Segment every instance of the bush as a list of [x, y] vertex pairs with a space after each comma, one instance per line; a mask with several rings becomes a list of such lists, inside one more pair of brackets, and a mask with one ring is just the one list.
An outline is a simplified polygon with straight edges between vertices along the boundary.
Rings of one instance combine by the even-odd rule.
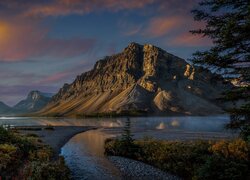
[[31, 135], [26, 136], [19, 134], [0, 128], [0, 177], [4, 179], [7, 177], [13, 179], [60, 179], [64, 180], [65, 179], [69, 179], [69, 170], [65, 164], [63, 158], [60, 158], [57, 162], [53, 158], [53, 153], [51, 148], [41, 143], [40, 139], [35, 136]]
[[184, 142], [164, 141], [149, 139], [135, 141], [136, 149], [128, 154], [123, 148], [121, 139], [116, 139], [114, 140], [108, 140], [105, 145], [105, 151], [107, 155], [112, 155], [129, 157], [150, 164], [163, 170], [177, 175], [186, 179], [246, 179], [250, 177], [248, 172], [249, 162], [249, 144], [241, 139], [238, 139], [230, 141], [224, 141], [224, 140], [215, 142], [203, 141]]
[[214, 154], [216, 154], [222, 156], [226, 158], [238, 159], [243, 160], [248, 160], [249, 156], [249, 148], [247, 142], [246, 142], [241, 139], [236, 139], [232, 141], [224, 141], [226, 140], [219, 141], [212, 145], [210, 149], [213, 153]]
[[18, 153], [18, 148], [12, 145], [6, 144], [0, 144], [0, 172], [2, 172], [9, 169], [7, 168], [11, 165], [17, 164], [18, 158], [19, 160]]
[[118, 140], [116, 139], [117, 140], [108, 139], [105, 143], [105, 153], [106, 155], [123, 156], [131, 158], [136, 158], [141, 152], [141, 150], [139, 146], [135, 144], [130, 144], [128, 147], [127, 144], [123, 142], [125, 141]]
[[0, 127], [0, 144], [2, 144], [11, 140], [12, 139], [12, 135], [13, 134], [9, 133], [9, 131], [8, 131], [2, 127]]
[[65, 165], [64, 159], [63, 158], [59, 158], [59, 160], [55, 162], [52, 163], [48, 162], [33, 161], [25, 167], [24, 172], [24, 179], [40, 180], [43, 179], [58, 180], [56, 179], [64, 180], [68, 180], [70, 176], [70, 172], [68, 168]]

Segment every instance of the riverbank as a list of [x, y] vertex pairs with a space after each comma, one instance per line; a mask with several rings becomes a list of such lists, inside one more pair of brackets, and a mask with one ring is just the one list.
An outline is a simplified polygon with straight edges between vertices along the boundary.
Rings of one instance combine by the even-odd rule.
[[[166, 173], [170, 173], [185, 179], [249, 179], [250, 175], [248, 170], [249, 160], [249, 153], [250, 143], [239, 138], [235, 139], [221, 140], [209, 140], [175, 141], [150, 139], [138, 140], [132, 140], [131, 137], [123, 135], [123, 139], [110, 139], [105, 142], [105, 154], [109, 156], [119, 156], [139, 161], [150, 165], [160, 169]], [[114, 163], [122, 170], [124, 170], [129, 173], [134, 172], [127, 166], [128, 162], [118, 157], [118, 159], [116, 158]], [[142, 177], [147, 175], [142, 172]], [[141, 167], [137, 173], [141, 172]], [[135, 163], [136, 167], [139, 163]]]
[[38, 136], [44, 143], [45, 144], [50, 146], [53, 150], [55, 154], [55, 156], [58, 156], [59, 155], [64, 144], [68, 142], [73, 136], [79, 133], [91, 130], [97, 129], [97, 127], [91, 126], [44, 126], [33, 126], [31, 127], [25, 126], [21, 127], [18, 127], [16, 128], [20, 133], [25, 134], [34, 134]]
[[120, 170], [122, 174], [124, 179], [153, 179], [172, 180], [182, 180], [179, 178], [169, 173], [164, 172], [159, 169], [139, 161], [134, 160], [122, 157], [116, 156], [109, 156], [108, 159]]

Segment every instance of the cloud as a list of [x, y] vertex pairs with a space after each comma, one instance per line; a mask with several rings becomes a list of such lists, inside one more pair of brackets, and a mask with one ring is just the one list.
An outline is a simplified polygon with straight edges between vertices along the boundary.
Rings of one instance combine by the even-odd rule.
[[193, 35], [193, 34], [186, 32], [188, 33], [184, 33], [177, 36], [172, 39], [170, 43], [171, 44], [179, 46], [193, 47], [198, 46], [211, 46], [212, 44], [212, 43], [211, 39], [208, 39], [208, 38], [197, 35]]
[[166, 34], [171, 32], [176, 29], [180, 28], [183, 24], [184, 22], [183, 18], [178, 16], [168, 17], [162, 16], [164, 17], [155, 17], [150, 20], [144, 33], [146, 35], [152, 37], [158, 37], [166, 35]]
[[43, 84], [47, 84], [60, 81], [63, 80], [65, 81], [66, 78], [68, 78], [70, 73], [68, 72], [58, 72], [60, 73], [56, 73], [41, 80], [39, 83]]
[[77, 38], [65, 39], [53, 38], [48, 36], [49, 28], [43, 27], [37, 23], [33, 21], [19, 21], [19, 19], [10, 21], [0, 20], [0, 61], [18, 61], [25, 60], [30, 58], [47, 56], [50, 57], [71, 57], [75, 56], [80, 55], [87, 52], [93, 48], [96, 40], [89, 38]]
[[132, 0], [52, 0], [48, 1], [48, 0], [44, 1], [40, 0], [33, 1], [27, 0], [13, 0], [9, 1], [5, 0], [1, 0], [0, 5], [5, 9], [18, 9], [19, 13], [25, 16], [39, 17], [52, 16], [63, 16], [71, 14], [80, 14], [80, 15], [89, 13], [95, 11], [110, 11], [115, 12], [123, 10], [130, 10], [142, 8], [157, 1], [158, 0], [142, 0], [138, 1]]

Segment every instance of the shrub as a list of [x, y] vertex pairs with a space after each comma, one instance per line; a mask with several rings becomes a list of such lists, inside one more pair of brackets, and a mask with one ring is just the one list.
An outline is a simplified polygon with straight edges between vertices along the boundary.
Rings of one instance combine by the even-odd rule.
[[111, 155], [123, 156], [128, 157], [148, 163], [165, 171], [170, 172], [186, 179], [248, 179], [250, 176], [248, 171], [249, 165], [249, 144], [242, 139], [228, 140], [227, 141], [223, 140], [215, 142], [203, 141], [184, 142], [176, 141], [165, 141], [149, 139], [138, 140], [133, 143], [138, 147], [135, 151], [132, 151], [132, 155], [123, 150], [122, 141], [118, 139], [113, 140], [108, 140], [105, 145], [106, 154]]
[[60, 179], [64, 180], [65, 179], [69, 179], [69, 170], [65, 164], [63, 158], [56, 161], [53, 158], [53, 153], [51, 148], [41, 143], [41, 141], [36, 137], [32, 135], [26, 136], [19, 134], [14, 133], [14, 132], [0, 128], [0, 178], [6, 179]]
[[18, 159], [16, 159], [17, 153], [17, 148], [15, 146], [7, 144], [0, 144], [0, 172], [1, 172], [7, 169], [8, 165], [12, 164], [12, 163]]
[[9, 131], [8, 131], [2, 127], [0, 127], [0, 144], [2, 144], [11, 140], [12, 139], [12, 135], [13, 134], [9, 133]]
[[247, 143], [241, 139], [236, 139], [232, 141], [224, 141], [226, 140], [219, 141], [212, 145], [210, 149], [214, 154], [217, 154], [222, 156], [226, 158], [232, 158], [237, 159], [248, 160], [249, 156], [249, 148]]
[[58, 180], [56, 179], [64, 180], [68, 180], [70, 176], [70, 172], [68, 168], [65, 165], [63, 158], [58, 158], [60, 159], [52, 163], [48, 162], [33, 161], [29, 164], [27, 164], [25, 168], [23, 173], [24, 179], [40, 180], [43, 179]]

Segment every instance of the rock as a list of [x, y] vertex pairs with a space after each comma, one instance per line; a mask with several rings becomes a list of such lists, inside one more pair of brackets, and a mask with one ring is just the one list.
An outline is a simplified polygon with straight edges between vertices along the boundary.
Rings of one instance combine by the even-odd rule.
[[126, 158], [117, 156], [109, 156], [109, 158], [108, 158], [121, 172], [125, 178], [123, 179], [153, 179], [172, 180], [180, 180], [180, 178], [169, 173], [166, 173], [154, 167], [141, 162]]

